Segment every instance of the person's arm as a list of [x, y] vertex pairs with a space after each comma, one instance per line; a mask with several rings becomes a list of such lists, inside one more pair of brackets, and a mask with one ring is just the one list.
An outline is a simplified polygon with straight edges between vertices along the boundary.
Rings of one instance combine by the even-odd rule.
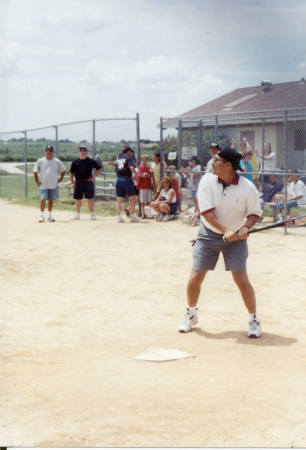
[[60, 183], [63, 179], [65, 174], [65, 170], [61, 172], [60, 171], [60, 176], [57, 182]]
[[76, 187], [75, 182], [75, 174], [73, 162], [70, 169], [70, 180], [71, 184], [73, 187], [74, 188]]
[[38, 178], [38, 172], [33, 172], [34, 179], [36, 184], [39, 186], [41, 185], [41, 183]]

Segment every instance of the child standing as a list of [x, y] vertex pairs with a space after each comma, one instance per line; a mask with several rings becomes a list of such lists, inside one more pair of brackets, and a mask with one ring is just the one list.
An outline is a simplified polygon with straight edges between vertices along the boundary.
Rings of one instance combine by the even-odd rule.
[[145, 206], [149, 206], [152, 200], [151, 180], [152, 176], [152, 171], [148, 164], [148, 155], [143, 155], [141, 159], [142, 164], [138, 168], [138, 180], [139, 198], [141, 205], [142, 214], [142, 218], [147, 218], [145, 214]]

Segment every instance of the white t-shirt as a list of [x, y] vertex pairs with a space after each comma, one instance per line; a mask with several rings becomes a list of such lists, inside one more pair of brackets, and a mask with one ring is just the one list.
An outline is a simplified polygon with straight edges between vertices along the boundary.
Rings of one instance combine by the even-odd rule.
[[293, 197], [299, 196], [301, 195], [302, 197], [296, 200], [299, 206], [302, 205], [306, 204], [306, 187], [302, 180], [298, 180], [297, 183], [291, 182], [289, 185], [288, 194]]
[[213, 170], [213, 158], [211, 158], [208, 162], [207, 164], [205, 173], [207, 174], [212, 172]]
[[176, 201], [176, 194], [174, 189], [172, 188], [168, 189], [168, 191], [167, 191], [163, 188], [161, 191], [160, 196], [161, 194], [161, 198], [165, 198], [167, 201], [170, 193], [170, 192], [174, 191], [174, 194], [172, 198], [171, 203], [175, 203]]
[[[201, 179], [198, 190], [198, 198], [200, 213], [213, 210], [218, 219], [229, 229], [233, 231], [238, 231], [243, 225], [247, 217], [251, 215], [255, 215], [261, 218], [262, 212], [259, 199], [259, 194], [254, 184], [249, 180], [244, 177], [237, 175], [237, 182], [228, 186], [224, 187], [220, 179], [215, 174], [205, 174]], [[221, 234], [220, 230], [214, 227], [201, 215], [201, 221], [206, 227], [216, 233]]]
[[202, 171], [202, 169], [200, 165], [196, 165], [196, 166], [192, 168], [190, 176], [189, 185], [190, 189], [193, 191], [197, 191], [200, 180], [201, 174], [199, 174], [195, 176], [194, 174]]
[[35, 172], [40, 174], [40, 180], [41, 182], [40, 189], [56, 189], [57, 185], [58, 176], [61, 172], [65, 171], [65, 167], [63, 163], [59, 159], [54, 157], [50, 161], [45, 157], [41, 157], [43, 158], [38, 159], [35, 164], [33, 169], [33, 173]]

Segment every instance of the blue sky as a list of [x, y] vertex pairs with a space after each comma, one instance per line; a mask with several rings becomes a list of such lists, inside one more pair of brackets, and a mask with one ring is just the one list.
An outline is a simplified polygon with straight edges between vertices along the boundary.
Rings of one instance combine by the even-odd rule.
[[[55, 123], [103, 117], [132, 117], [139, 111], [141, 119], [141, 137], [157, 139], [159, 132], [156, 126], [160, 116], [174, 116], [197, 106], [239, 87], [257, 85], [265, 78], [275, 82], [294, 81], [306, 75], [306, 1], [300, 0], [55, 0], [0, 0], [0, 95], [2, 107], [0, 113], [1, 131], [39, 127]], [[130, 132], [124, 129], [109, 132], [123, 139], [119, 134]]]

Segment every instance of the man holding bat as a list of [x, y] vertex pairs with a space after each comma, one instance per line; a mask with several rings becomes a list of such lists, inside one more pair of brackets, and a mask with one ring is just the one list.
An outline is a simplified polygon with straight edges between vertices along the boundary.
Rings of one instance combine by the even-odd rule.
[[261, 329], [260, 322], [256, 314], [256, 303], [255, 292], [248, 278], [246, 268], [246, 260], [248, 255], [247, 240], [249, 229], [260, 220], [262, 212], [260, 206], [258, 191], [253, 183], [244, 177], [239, 176], [237, 172], [241, 158], [241, 154], [232, 148], [225, 148], [215, 155], [213, 163], [213, 173], [207, 174], [202, 177], [198, 190], [198, 198], [201, 217], [201, 226], [193, 250], [193, 266], [187, 287], [187, 312], [179, 328], [179, 332], [189, 332], [198, 321], [197, 304], [202, 283], [208, 270], [214, 270], [221, 251], [224, 258], [226, 270], [230, 270], [234, 280], [239, 289], [250, 316], [248, 337], [257, 338], [261, 336]]

